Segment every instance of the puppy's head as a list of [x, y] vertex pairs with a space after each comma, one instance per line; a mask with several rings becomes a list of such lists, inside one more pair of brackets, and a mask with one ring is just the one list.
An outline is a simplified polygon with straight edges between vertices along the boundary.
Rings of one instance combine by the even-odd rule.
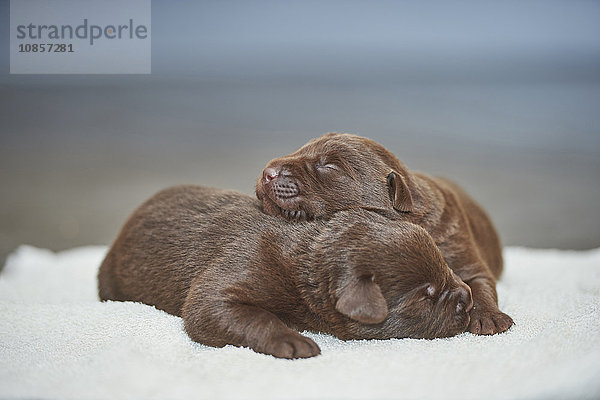
[[256, 195], [261, 202], [266, 213], [275, 216], [279, 215], [294, 220], [311, 219], [329, 217], [338, 210], [361, 208], [375, 210], [395, 210], [403, 212], [412, 212], [411, 180], [406, 167], [381, 145], [367, 138], [348, 134], [331, 133], [312, 140], [292, 154], [271, 160], [259, 177], [256, 186]]
[[346, 318], [338, 335], [343, 338], [431, 338], [452, 336], [464, 331], [470, 322], [469, 313], [473, 305], [471, 290], [448, 266], [432, 238], [423, 228], [407, 222], [386, 220], [378, 214], [364, 211], [339, 212], [330, 222], [334, 224], [322, 237], [327, 238], [324, 247], [313, 252], [320, 266], [328, 272], [332, 270], [343, 271], [335, 276], [329, 297], [333, 299], [336, 311]]

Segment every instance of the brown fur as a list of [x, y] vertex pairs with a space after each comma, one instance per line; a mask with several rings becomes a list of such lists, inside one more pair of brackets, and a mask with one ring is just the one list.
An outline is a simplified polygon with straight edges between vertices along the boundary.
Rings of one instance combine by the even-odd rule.
[[266, 214], [282, 216], [291, 220], [315, 219], [332, 217], [338, 211], [357, 207], [376, 211], [390, 219], [399, 219], [420, 225], [431, 235], [449, 265], [471, 288], [475, 305], [471, 313], [470, 332], [478, 334], [492, 334], [505, 331], [513, 324], [512, 319], [498, 309], [495, 285], [502, 272], [503, 265], [500, 241], [496, 231], [486, 212], [457, 185], [445, 179], [409, 171], [395, 156], [379, 144], [369, 139], [355, 135], [331, 133], [311, 141], [292, 154], [274, 159], [269, 162], [257, 182], [256, 193]]
[[427, 338], [451, 336], [464, 331], [468, 324], [472, 301], [469, 287], [452, 273], [428, 233], [416, 225], [402, 221], [390, 221], [375, 213], [362, 210], [341, 211], [328, 220], [295, 223], [264, 214], [257, 199], [232, 191], [225, 191], [198, 186], [179, 186], [159, 192], [136, 210], [125, 224], [102, 264], [99, 273], [99, 293], [102, 300], [136, 301], [148, 304], [183, 318], [186, 331], [193, 340], [212, 346], [247, 346], [259, 352], [287, 358], [309, 357], [321, 353], [316, 343], [296, 332], [306, 330], [332, 334], [343, 339]]

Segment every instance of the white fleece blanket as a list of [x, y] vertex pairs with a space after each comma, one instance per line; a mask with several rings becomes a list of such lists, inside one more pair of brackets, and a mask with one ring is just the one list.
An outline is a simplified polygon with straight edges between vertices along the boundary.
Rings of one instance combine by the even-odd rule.
[[96, 273], [106, 247], [86, 247], [56, 253], [23, 245], [10, 256], [0, 278], [0, 398], [57, 399], [357, 399], [600, 399], [600, 249], [584, 252], [507, 248], [505, 274], [498, 286], [501, 309], [513, 317], [517, 324], [504, 334], [487, 337], [466, 333], [452, 338], [431, 340], [342, 341], [327, 335], [307, 333], [321, 346], [322, 355], [306, 360], [282, 360], [233, 346], [217, 349], [194, 343], [184, 333], [181, 319], [142, 304], [113, 302], [99, 303], [96, 293]]

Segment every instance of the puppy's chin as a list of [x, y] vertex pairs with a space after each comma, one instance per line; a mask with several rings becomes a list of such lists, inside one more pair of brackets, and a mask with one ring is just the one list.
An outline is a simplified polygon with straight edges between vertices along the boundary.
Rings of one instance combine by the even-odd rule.
[[408, 319], [405, 325], [413, 327], [409, 336], [410, 338], [429, 339], [451, 337], [463, 333], [467, 328], [470, 322], [470, 316], [467, 312], [456, 314], [456, 302], [444, 302], [439, 308], [427, 316], [423, 314], [423, 318], [420, 322], [415, 322], [414, 315], [419, 315], [419, 313], [411, 313], [412, 317]]
[[278, 217], [282, 217], [288, 220], [297, 222], [302, 221], [309, 221], [317, 218], [313, 212], [305, 207], [302, 201], [298, 199], [290, 203], [273, 199], [267, 194], [263, 192], [261, 197], [257, 192], [257, 196], [262, 203], [263, 211], [264, 212], [269, 215]]
[[263, 212], [271, 216], [280, 216], [281, 212], [279, 211], [281, 210], [269, 197], [264, 195], [260, 196], [259, 196], [257, 191], [257, 198], [261, 201]]
[[463, 333], [467, 328], [470, 322], [470, 314], [466, 313], [462, 315], [449, 315], [445, 316], [443, 324], [438, 333], [435, 334], [434, 337], [449, 337], [457, 335]]
[[262, 206], [263, 212], [269, 215], [277, 217], [282, 217], [291, 221], [309, 221], [317, 219], [323, 216], [324, 212], [319, 210], [325, 207], [319, 207], [319, 198], [315, 201], [307, 200], [305, 195], [300, 195], [291, 200], [278, 199], [273, 192], [264, 186], [263, 182], [259, 179], [256, 185], [255, 191], [257, 199], [261, 202]]

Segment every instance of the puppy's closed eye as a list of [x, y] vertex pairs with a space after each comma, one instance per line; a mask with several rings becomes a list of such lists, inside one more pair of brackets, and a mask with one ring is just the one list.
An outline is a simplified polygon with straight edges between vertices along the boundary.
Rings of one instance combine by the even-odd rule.
[[431, 305], [435, 303], [438, 299], [438, 295], [436, 287], [432, 284], [428, 284], [427, 286], [419, 290], [419, 301], [424, 302], [425, 302]]
[[339, 171], [339, 167], [336, 165], [332, 163], [317, 163], [316, 166], [317, 169], [322, 172], [335, 171]]

